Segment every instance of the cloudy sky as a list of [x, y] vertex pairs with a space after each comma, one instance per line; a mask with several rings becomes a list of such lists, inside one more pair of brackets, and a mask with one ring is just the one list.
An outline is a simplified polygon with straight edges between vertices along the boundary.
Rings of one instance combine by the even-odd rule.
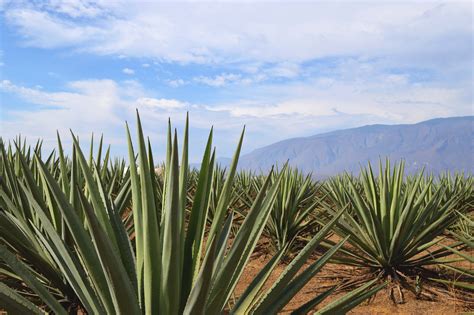
[[102, 133], [116, 155], [125, 153], [124, 123], [127, 119], [133, 126], [135, 109], [139, 110], [158, 157], [163, 157], [166, 122], [170, 116], [175, 127], [182, 129], [186, 111], [190, 112], [192, 161], [197, 161], [203, 149], [206, 135], [212, 124], [215, 129], [218, 156], [230, 156], [242, 127], [247, 126], [244, 152], [287, 138], [376, 123], [412, 123], [436, 117], [473, 115], [473, 9], [471, 1], [402, 1], [396, 2], [314, 1], [201, 2], [84, 1], [16, 1], [0, 0], [0, 130], [2, 138], [10, 139], [21, 133], [31, 141], [42, 137], [47, 147], [53, 148], [57, 129], [66, 140], [70, 128], [83, 138]]

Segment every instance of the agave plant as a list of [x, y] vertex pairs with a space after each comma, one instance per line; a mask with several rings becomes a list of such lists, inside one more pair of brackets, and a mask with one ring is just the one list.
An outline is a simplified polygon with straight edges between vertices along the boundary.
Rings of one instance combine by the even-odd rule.
[[[232, 212], [234, 216], [230, 234], [234, 236], [242, 223], [248, 211], [252, 206], [257, 194], [251, 194], [250, 189], [242, 179], [242, 172], [236, 172], [232, 187], [232, 191], [229, 202], [227, 212], [233, 211]], [[207, 222], [211, 225], [218, 207], [219, 197], [224, 187], [228, 170], [220, 165], [217, 164], [212, 175], [212, 183], [210, 192], [209, 209], [207, 216]]]
[[[187, 210], [188, 182], [188, 123], [185, 129], [181, 162], [178, 157], [178, 139], [169, 132], [162, 191], [158, 188], [150, 142], [146, 144], [139, 117], [137, 113], [138, 147], [137, 158], [127, 125], [127, 136], [129, 147], [129, 168], [115, 195], [107, 187], [113, 177], [124, 171], [123, 167], [110, 168], [118, 173], [112, 177], [102, 176], [101, 171], [109, 166], [91, 158], [87, 161], [75, 136], [72, 156], [69, 161], [59, 149], [59, 168], [49, 157], [44, 163], [37, 148], [31, 156], [17, 146], [16, 151], [1, 144], [0, 227], [0, 299], [1, 307], [13, 313], [30, 313], [39, 314], [50, 311], [56, 314], [80, 313], [97, 314], [215, 314], [226, 312], [238, 314], [270, 314], [280, 311], [304, 285], [314, 276], [348, 239], [342, 240], [304, 270], [299, 271], [314, 249], [324, 238], [343, 212], [337, 213], [327, 225], [314, 236], [269, 288], [264, 285], [284, 253], [280, 250], [258, 274], [234, 305], [229, 304], [229, 300], [265, 226], [282, 180], [282, 174], [272, 183], [272, 171], [267, 178], [233, 239], [229, 238], [233, 217], [233, 210], [228, 211], [233, 191], [233, 181], [243, 138], [242, 134], [232, 163], [220, 192], [211, 226], [206, 225], [211, 192], [215, 155], [212, 149], [212, 129], [203, 157], [191, 208]], [[321, 314], [347, 311], [384, 286], [370, 283], [319, 310]], [[318, 305], [334, 288], [316, 297], [296, 310], [295, 313], [304, 313]], [[122, 221], [124, 210], [131, 204], [133, 224], [133, 236]]]
[[439, 178], [436, 185], [442, 185], [446, 190], [446, 194], [447, 198], [453, 195], [459, 195], [457, 206], [457, 211], [462, 213], [466, 213], [472, 211], [474, 206], [474, 176], [461, 173], [457, 173], [453, 174], [449, 173], [443, 173]]
[[[422, 170], [416, 177], [404, 182], [404, 162], [397, 164], [391, 169], [388, 159], [384, 168], [380, 162], [378, 179], [375, 177], [371, 165], [362, 170], [358, 184], [349, 175], [345, 176], [345, 185], [329, 185], [330, 194], [333, 204], [338, 208], [343, 208], [349, 206], [352, 212], [342, 218], [334, 229], [341, 236], [351, 235], [349, 242], [351, 249], [347, 248], [343, 249], [338, 260], [347, 264], [370, 267], [380, 276], [386, 276], [403, 281], [407, 279], [406, 275], [425, 266], [437, 263], [438, 259], [451, 255], [451, 251], [443, 247], [435, 247], [441, 240], [440, 236], [456, 219], [455, 211], [457, 202], [461, 197], [458, 193], [447, 196], [446, 189], [443, 185], [434, 185], [431, 177], [425, 180]], [[460, 245], [459, 241], [451, 246], [455, 247]]]
[[[265, 231], [271, 242], [274, 252], [277, 252], [286, 247], [289, 252], [294, 249], [297, 238], [315, 234], [320, 227], [315, 212], [320, 202], [317, 196], [318, 188], [318, 184], [312, 180], [311, 174], [305, 175], [296, 169], [285, 168], [281, 173], [282, 181], [271, 213]], [[275, 173], [274, 177], [276, 178], [281, 174]]]
[[473, 299], [474, 287], [474, 270], [462, 266], [457, 263], [463, 262], [467, 265], [472, 265], [474, 262], [474, 258], [472, 255], [472, 251], [474, 248], [474, 217], [472, 213], [468, 213], [464, 214], [458, 211], [458, 217], [457, 221], [450, 229], [447, 233], [453, 238], [461, 243], [463, 248], [467, 248], [467, 252], [460, 249], [444, 245], [445, 248], [452, 252], [452, 253], [455, 258], [450, 257], [438, 261], [440, 269], [447, 272], [434, 278], [431, 278], [431, 280], [449, 285], [470, 291], [470, 298]]
[[446, 188], [446, 198], [450, 198], [450, 196], [457, 195], [459, 196], [455, 206], [458, 217], [456, 221], [449, 228], [450, 231], [448, 235], [452, 232], [468, 240], [474, 235], [474, 225], [473, 221], [474, 215], [474, 179], [471, 175], [459, 174], [452, 175], [448, 173], [441, 175], [437, 184]]
[[[450, 258], [438, 261], [440, 268], [446, 270], [446, 273], [430, 279], [437, 282], [447, 284], [462, 289], [470, 291], [470, 298], [473, 299], [474, 287], [474, 271], [472, 268], [468, 268], [454, 264], [452, 263], [464, 262], [468, 265], [474, 264], [474, 257], [467, 251], [463, 251], [450, 246], [444, 246], [444, 248], [450, 251], [456, 259]], [[450, 232], [454, 238], [460, 241], [463, 246], [471, 251], [474, 249], [474, 238], [473, 234], [458, 234], [454, 232]], [[472, 226], [474, 225], [474, 221], [467, 216], [462, 219], [468, 221], [465, 223]]]
[[458, 218], [456, 222], [450, 227], [448, 234], [450, 234], [456, 238], [461, 239], [473, 241], [474, 235], [474, 213], [468, 213], [464, 214], [458, 211]]

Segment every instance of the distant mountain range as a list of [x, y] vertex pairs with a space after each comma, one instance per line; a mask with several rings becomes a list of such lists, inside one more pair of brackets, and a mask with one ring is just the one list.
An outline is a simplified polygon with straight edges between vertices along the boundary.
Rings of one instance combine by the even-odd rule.
[[[311, 172], [317, 177], [327, 177], [345, 171], [356, 173], [360, 170], [360, 165], [366, 165], [368, 161], [378, 163], [379, 159], [389, 157], [392, 161], [404, 159], [406, 164], [406, 173], [412, 173], [418, 171], [424, 166], [427, 172], [439, 173], [447, 170], [474, 173], [474, 115], [465, 117], [442, 118], [425, 121], [415, 124], [391, 125], [372, 125], [320, 134], [308, 137], [287, 139], [255, 150], [241, 157], [239, 164], [239, 169], [248, 169], [256, 171], [268, 171], [272, 165], [283, 165], [286, 161], [305, 172]], [[220, 164], [229, 164], [230, 159], [220, 159]]]

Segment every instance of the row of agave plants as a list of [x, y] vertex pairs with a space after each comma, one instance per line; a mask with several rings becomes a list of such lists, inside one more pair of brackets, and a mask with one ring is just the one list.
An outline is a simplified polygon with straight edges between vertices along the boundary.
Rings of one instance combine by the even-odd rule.
[[[472, 290], [473, 271], [455, 264], [460, 260], [473, 261], [467, 250], [473, 246], [473, 177], [460, 175], [426, 176], [421, 172], [415, 176], [405, 176], [403, 163], [380, 165], [377, 176], [370, 165], [357, 178], [347, 174], [319, 182], [286, 165], [263, 175], [236, 171], [244, 134], [240, 137], [231, 166], [225, 169], [216, 165], [211, 129], [199, 170], [188, 168], [188, 122], [185, 128], [181, 147], [169, 124], [166, 159], [157, 173], [150, 143], [145, 137], [137, 114], [137, 139], [134, 144], [127, 124], [128, 159], [110, 159], [110, 147], [104, 153], [102, 139], [96, 149], [92, 141], [88, 156], [83, 151], [78, 138], [73, 134], [72, 154], [66, 157], [59, 135], [56, 151], [43, 157], [40, 142], [34, 147], [29, 147], [19, 139], [11, 144], [0, 143], [0, 308], [14, 313], [163, 314], [274, 314], [282, 310], [292, 299], [329, 261], [366, 268], [370, 277], [337, 299], [324, 302], [337, 288], [336, 284], [293, 310], [294, 314], [304, 314], [314, 309], [319, 314], [345, 313], [393, 282], [414, 289], [421, 296], [419, 276], [445, 285], [455, 285], [464, 290]], [[234, 291], [253, 253], [263, 238], [270, 243], [270, 259], [236, 299]], [[283, 261], [284, 270], [269, 284], [270, 276]], [[426, 268], [433, 265], [440, 267], [436, 270]]]

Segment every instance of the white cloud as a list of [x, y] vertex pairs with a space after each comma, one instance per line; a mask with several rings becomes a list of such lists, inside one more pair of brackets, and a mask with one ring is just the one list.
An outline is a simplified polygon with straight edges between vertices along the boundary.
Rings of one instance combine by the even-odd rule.
[[[75, 81], [53, 91], [17, 85], [6, 80], [0, 82], [0, 90], [16, 95], [29, 103], [37, 104], [34, 111], [9, 110], [6, 121], [2, 120], [2, 137], [13, 136], [20, 131], [33, 136], [54, 137], [54, 130], [71, 128], [85, 134], [94, 129], [117, 135], [116, 126], [122, 131], [122, 120], [133, 120], [134, 108], [139, 108], [145, 121], [153, 125], [171, 116], [174, 121], [182, 122], [186, 109], [194, 113], [193, 125], [207, 129], [211, 123], [224, 131], [224, 147], [229, 134], [235, 135], [243, 124], [247, 124], [253, 147], [286, 137], [306, 135], [323, 130], [351, 127], [371, 123], [408, 123], [436, 117], [472, 114], [472, 71], [467, 70], [472, 68], [472, 12], [468, 2], [450, 2], [443, 4], [431, 1], [395, 2], [375, 2], [365, 5], [349, 1], [337, 2], [281, 2], [233, 3], [96, 1], [53, 1], [27, 3], [20, 1], [6, 3], [3, 14], [6, 24], [21, 36], [22, 45], [50, 49], [60, 48], [75, 52], [114, 56], [114, 58], [139, 61], [135, 67], [160, 69], [163, 73], [162, 83], [175, 87], [196, 83], [218, 88], [212, 104], [195, 104], [196, 101], [147, 91], [137, 81], [89, 80]], [[190, 63], [200, 63], [206, 66], [201, 75], [195, 73], [197, 68], [185, 68]], [[176, 74], [168, 65], [160, 66], [171, 61], [181, 72]], [[123, 73], [133, 75], [135, 69], [124, 68]]]
[[[0, 81], [0, 91], [14, 95], [35, 106], [33, 110], [26, 111], [15, 109], [4, 110], [2, 121], [2, 137], [9, 139], [20, 133], [30, 139], [43, 138], [54, 146], [56, 129], [66, 136], [70, 128], [82, 137], [88, 137], [93, 130], [96, 134], [104, 133], [108, 141], [119, 147], [125, 148], [123, 125], [124, 120], [133, 122], [136, 108], [140, 110], [142, 120], [147, 128], [146, 133], [156, 139], [164, 139], [167, 117], [182, 128], [186, 110], [190, 112], [192, 126], [202, 136], [212, 123], [216, 129], [216, 142], [221, 156], [231, 156], [235, 143], [229, 140], [237, 137], [243, 125], [247, 125], [248, 134], [245, 151], [289, 137], [309, 135], [324, 131], [376, 123], [412, 123], [432, 118], [473, 114], [471, 99], [462, 89], [431, 86], [420, 84], [409, 84], [404, 78], [394, 77], [387, 78], [397, 83], [388, 86], [381, 83], [383, 76], [363, 81], [337, 81], [325, 78], [285, 85], [267, 84], [258, 87], [246, 86], [227, 91], [233, 101], [222, 101], [211, 104], [197, 104], [180, 99], [155, 97], [136, 81], [88, 80], [70, 82], [64, 91], [49, 91], [17, 85], [7, 80]], [[205, 139], [198, 138], [192, 145], [197, 158], [202, 151]]]
[[66, 20], [54, 16], [44, 11], [29, 9], [15, 9], [13, 10], [6, 10], [5, 14], [8, 20], [17, 27], [19, 32], [23, 34], [26, 44], [35, 47], [45, 48], [66, 47], [74, 47], [79, 48], [83, 45], [86, 46], [90, 43], [92, 38], [94, 38], [99, 41], [104, 36], [106, 36], [107, 31], [93, 26], [82, 25], [78, 25]]
[[202, 129], [192, 136], [191, 161], [197, 163], [206, 141], [205, 136], [211, 127], [210, 120], [215, 121], [214, 126], [220, 129], [220, 135], [215, 138], [225, 137], [221, 143], [222, 154], [227, 154], [227, 150], [232, 150], [234, 145], [228, 141], [238, 135], [238, 131], [244, 124], [238, 120], [232, 122], [226, 121], [228, 115], [215, 112], [207, 112], [203, 106], [175, 99], [155, 98], [136, 81], [91, 80], [73, 81], [68, 84], [68, 89], [61, 91], [49, 91], [17, 85], [7, 80], [2, 80], [0, 84], [0, 92], [7, 93], [17, 97], [30, 104], [29, 109], [25, 110], [2, 104], [2, 117], [0, 127], [0, 134], [3, 139], [13, 139], [20, 134], [33, 142], [39, 138], [43, 140], [45, 149], [50, 150], [56, 146], [56, 130], [63, 136], [65, 146], [71, 146], [69, 129], [87, 142], [90, 137], [91, 133], [104, 134], [107, 143], [111, 143], [114, 152], [119, 152], [119, 156], [124, 156], [126, 149], [124, 122], [129, 121], [133, 125], [135, 121], [135, 109], [139, 110], [146, 133], [154, 141], [158, 141], [159, 145], [155, 147], [157, 160], [162, 159], [166, 148], [164, 144], [168, 117], [172, 118], [173, 125], [182, 128], [187, 110], [191, 112], [193, 130]]
[[222, 73], [224, 74], [217, 75], [213, 77], [201, 76], [195, 77], [193, 80], [196, 82], [215, 87], [221, 87], [226, 85], [230, 83], [233, 83], [241, 81], [241, 75], [237, 74], [229, 73]]
[[78, 0], [50, 0], [49, 3], [46, 3], [46, 8], [62, 13], [74, 18], [83, 17], [96, 17], [102, 12], [102, 8], [98, 5], [96, 1]]
[[[97, 5], [90, 2], [54, 2], [44, 11], [44, 5], [30, 6], [12, 5], [6, 12], [7, 23], [16, 27], [26, 44], [37, 47], [69, 47], [101, 54], [125, 55], [133, 57], [149, 57], [167, 61], [208, 63], [244, 61], [252, 64], [256, 62], [282, 62], [299, 63], [317, 58], [346, 55], [363, 55], [371, 57], [385, 55], [411, 60], [414, 55], [433, 64], [454, 51], [459, 55], [470, 49], [469, 43], [472, 39], [472, 16], [469, 2], [453, 2], [440, 5], [441, 2], [421, 1], [387, 3], [383, 2], [364, 5], [354, 2], [326, 2], [270, 3], [266, 2], [248, 3], [196, 3], [101, 1]], [[279, 73], [290, 76], [296, 71], [289, 69]], [[87, 23], [80, 19], [87, 16]]]
[[128, 75], [132, 75], [136, 72], [132, 69], [128, 68], [124, 68], [122, 71], [123, 73]]
[[299, 64], [290, 62], [282, 62], [266, 70], [265, 73], [272, 77], [294, 78], [298, 76], [301, 72], [301, 67]]
[[[59, 124], [63, 124], [66, 126], [70, 122], [72, 127], [79, 124], [73, 121], [80, 119], [91, 123], [105, 119], [111, 122], [116, 121], [113, 114], [119, 108], [124, 105], [124, 100], [132, 97], [137, 94], [134, 85], [129, 82], [125, 82], [119, 85], [115, 81], [109, 80], [87, 80], [75, 81], [68, 83], [69, 91], [51, 92], [43, 91], [43, 89], [25, 87], [16, 85], [7, 80], [0, 81], [0, 90], [14, 94], [31, 104], [36, 104], [41, 106], [38, 108], [47, 112], [51, 109], [60, 113], [65, 113], [64, 119], [58, 119], [60, 116], [52, 115], [48, 118]], [[20, 110], [14, 112], [23, 115], [30, 115], [33, 117], [40, 113], [36, 111], [32, 112], [24, 112]], [[37, 127], [42, 128], [48, 128], [52, 124], [47, 124]]]
[[[222, 73], [218, 75], [212, 76], [198, 76], [193, 78], [193, 81], [202, 84], [214, 87], [222, 87], [227, 86], [232, 84], [249, 85], [255, 83], [262, 82], [270, 78], [266, 71], [249, 75], [245, 75], [233, 73]], [[287, 77], [286, 75], [276, 74], [272, 73], [271, 76], [276, 77]]]
[[172, 87], [179, 87], [184, 85], [188, 83], [185, 80], [181, 79], [175, 79], [173, 80], [168, 80], [167, 83]]
[[123, 129], [124, 121], [133, 117], [134, 109], [141, 106], [138, 101], [147, 94], [136, 81], [130, 81], [116, 82], [112, 80], [88, 80], [74, 81], [67, 84], [68, 89], [63, 91], [46, 91], [42, 89], [32, 88], [16, 85], [6, 79], [0, 82], [0, 91], [14, 95], [28, 103], [32, 104], [29, 110], [6, 108], [2, 120], [2, 137], [12, 138], [21, 133], [31, 139], [42, 138], [47, 142], [54, 140], [56, 130], [67, 136], [69, 128], [81, 136], [88, 136], [91, 132], [107, 134], [112, 142], [123, 144]]
[[[327, 118], [331, 117], [343, 119], [345, 117], [360, 118], [359, 124], [382, 123], [413, 123], [437, 117], [445, 117], [472, 114], [471, 101], [465, 94], [464, 90], [459, 88], [438, 87], [420, 84], [409, 84], [404, 76], [391, 75], [387, 77], [380, 77], [359, 81], [335, 81], [331, 79], [317, 79], [302, 83], [289, 84], [285, 86], [275, 85], [267, 85], [261, 86], [257, 89], [241, 91], [242, 95], [254, 95], [253, 99], [232, 102], [222, 105], [205, 107], [208, 111], [226, 112], [234, 118], [256, 120], [268, 126], [278, 127], [285, 136], [294, 133], [304, 134], [316, 128], [347, 128], [342, 121], [330, 120], [328, 125]], [[380, 84], [382, 80], [386, 80], [392, 84]], [[301, 119], [305, 121], [305, 125], [297, 124]], [[284, 118], [285, 122], [280, 121]]]
[[408, 81], [408, 79], [406, 75], [400, 74], [390, 74], [385, 77], [385, 81], [389, 84], [396, 84], [394, 85], [402, 84], [406, 84]]
[[139, 107], [143, 106], [151, 108], [168, 109], [178, 109], [183, 108], [189, 105], [188, 103], [179, 101], [175, 99], [165, 99], [163, 98], [159, 99], [144, 97], [143, 98], [139, 98], [137, 101], [137, 106]]

